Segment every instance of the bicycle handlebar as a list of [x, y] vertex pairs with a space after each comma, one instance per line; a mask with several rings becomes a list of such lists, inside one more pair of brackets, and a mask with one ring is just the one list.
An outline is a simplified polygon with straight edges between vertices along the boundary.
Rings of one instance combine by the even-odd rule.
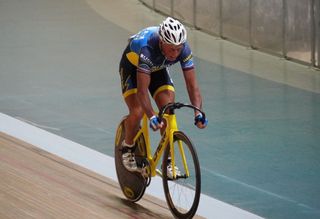
[[183, 107], [191, 108], [200, 112], [204, 118], [205, 120], [206, 116], [205, 113], [200, 109], [197, 107], [190, 104], [186, 104], [178, 102], [173, 102], [175, 103], [169, 103], [164, 106], [160, 111], [158, 115], [158, 116], [160, 120], [161, 121], [162, 121], [164, 113], [169, 109], [170, 113], [174, 113], [175, 108], [176, 109], [179, 109]]

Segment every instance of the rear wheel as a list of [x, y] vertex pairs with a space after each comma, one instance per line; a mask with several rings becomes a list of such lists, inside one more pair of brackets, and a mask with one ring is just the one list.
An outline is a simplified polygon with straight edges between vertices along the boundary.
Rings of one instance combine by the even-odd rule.
[[[192, 218], [195, 214], [197, 210], [199, 203], [201, 191], [201, 179], [200, 166], [198, 158], [195, 150], [192, 143], [186, 135], [182, 131], [178, 131], [174, 133], [174, 145], [173, 149], [174, 153], [174, 164], [178, 169], [180, 173], [176, 178], [172, 178], [168, 177], [168, 173], [167, 166], [171, 164], [170, 157], [170, 146], [167, 147], [163, 157], [162, 166], [163, 183], [164, 191], [168, 206], [173, 214], [177, 218]], [[186, 160], [187, 168], [185, 166], [183, 160]]]
[[[140, 174], [142, 173], [128, 171], [123, 165], [122, 160], [122, 142], [125, 136], [125, 129], [124, 124], [125, 118], [123, 118], [119, 125], [117, 129], [115, 140], [115, 166], [119, 184], [123, 193], [127, 199], [133, 202], [140, 200], [144, 194], [146, 187], [147, 183], [146, 179]], [[142, 134], [139, 139], [139, 145], [135, 151], [136, 155], [137, 162], [143, 159], [140, 155], [144, 153], [142, 150], [145, 150], [145, 142]]]

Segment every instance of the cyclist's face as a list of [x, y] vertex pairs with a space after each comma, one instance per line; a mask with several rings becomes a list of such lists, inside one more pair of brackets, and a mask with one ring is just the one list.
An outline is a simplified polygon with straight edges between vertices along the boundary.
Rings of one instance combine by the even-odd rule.
[[168, 44], [164, 42], [161, 42], [161, 47], [163, 55], [170, 61], [174, 61], [180, 54], [183, 48], [183, 44], [177, 45]]

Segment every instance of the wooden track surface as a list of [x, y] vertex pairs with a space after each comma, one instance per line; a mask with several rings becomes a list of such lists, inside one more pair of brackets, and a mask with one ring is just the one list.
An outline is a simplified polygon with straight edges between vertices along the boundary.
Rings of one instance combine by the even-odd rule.
[[0, 132], [0, 218], [98, 218], [173, 218], [166, 205], [166, 203], [153, 197], [146, 195], [137, 203], [133, 203], [126, 201], [117, 183], [109, 179], [54, 155]]

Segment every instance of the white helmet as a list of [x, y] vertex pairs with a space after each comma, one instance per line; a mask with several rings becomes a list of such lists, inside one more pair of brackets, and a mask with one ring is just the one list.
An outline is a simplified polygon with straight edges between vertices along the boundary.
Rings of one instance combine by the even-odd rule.
[[186, 42], [187, 37], [187, 33], [184, 26], [177, 20], [174, 19], [170, 17], [168, 17], [160, 24], [159, 33], [160, 39], [165, 42], [171, 44], [175, 45], [179, 45], [185, 42]]

